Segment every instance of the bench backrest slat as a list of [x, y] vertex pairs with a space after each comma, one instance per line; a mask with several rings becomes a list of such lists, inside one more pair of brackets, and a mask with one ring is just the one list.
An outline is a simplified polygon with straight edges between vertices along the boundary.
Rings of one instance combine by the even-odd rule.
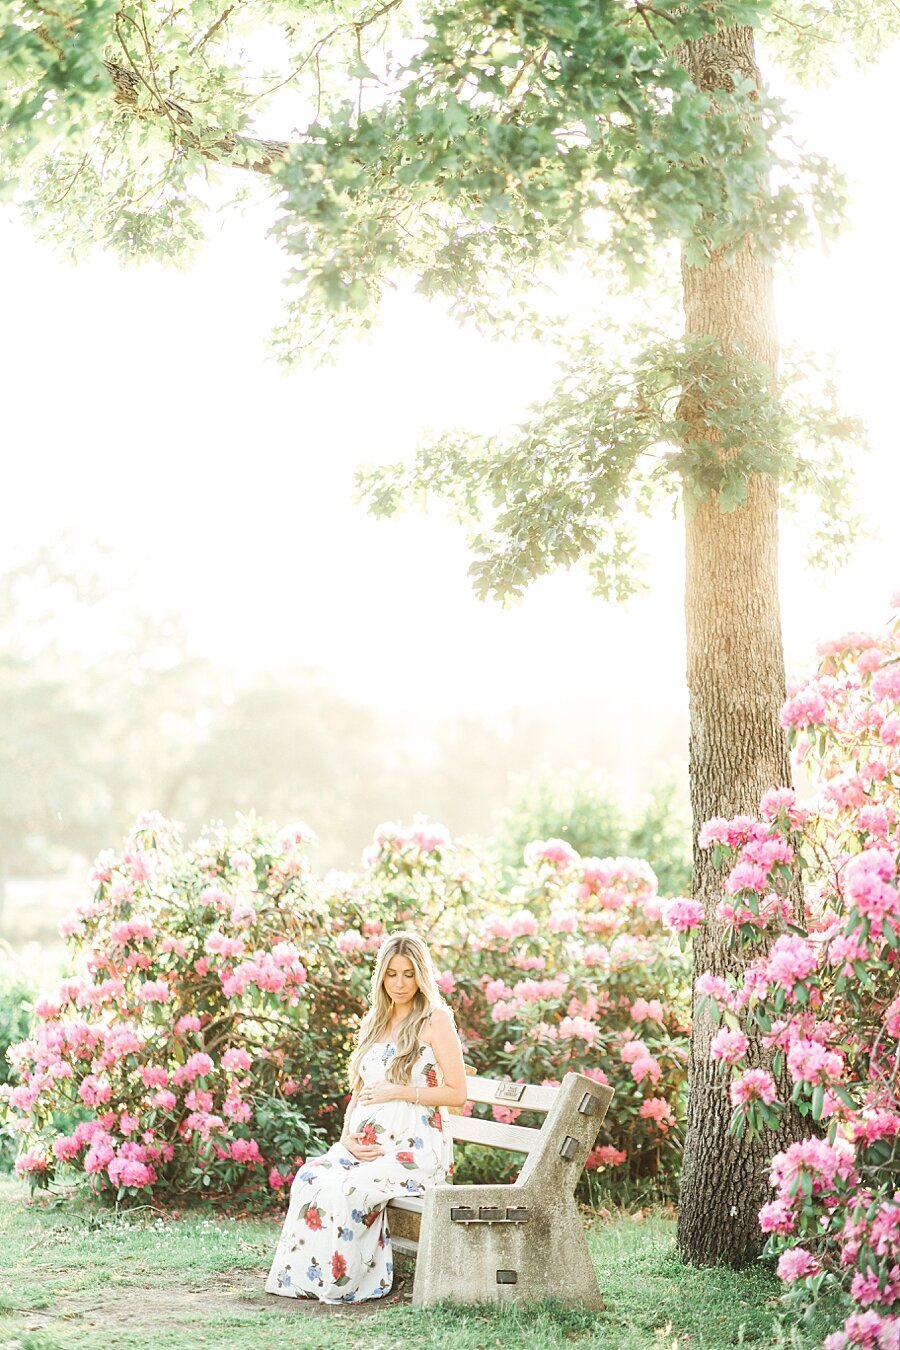
[[540, 1130], [511, 1124], [506, 1124], [481, 1118], [458, 1115], [449, 1115], [450, 1130], [454, 1140], [498, 1147], [520, 1153], [529, 1153], [536, 1143], [540, 1135]]
[[[507, 1081], [475, 1076], [467, 1076], [467, 1099], [473, 1102], [501, 1105], [511, 1109], [536, 1111], [545, 1113], [549, 1111], [558, 1093], [558, 1087], [546, 1087], [528, 1084], [511, 1084]], [[522, 1088], [522, 1094], [517, 1101], [509, 1095], [503, 1095], [513, 1087], [517, 1093]]]

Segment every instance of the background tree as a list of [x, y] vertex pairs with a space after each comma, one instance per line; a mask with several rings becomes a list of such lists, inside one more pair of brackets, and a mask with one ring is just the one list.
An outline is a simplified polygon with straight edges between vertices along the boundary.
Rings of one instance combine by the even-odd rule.
[[[480, 445], [465, 436], [425, 448], [411, 475], [379, 475], [367, 484], [376, 510], [391, 512], [406, 486], [448, 494], [462, 517], [476, 519], [474, 581], [483, 593], [517, 594], [538, 574], [585, 558], [602, 595], [625, 595], [636, 585], [628, 509], [647, 509], [657, 492], [685, 498], [692, 797], [695, 829], [706, 815], [753, 809], [762, 787], [789, 778], [777, 717], [784, 685], [775, 573], [777, 489], [812, 488], [832, 511], [841, 499], [840, 445], [853, 431], [826, 396], [810, 408], [777, 388], [770, 297], [772, 259], [837, 220], [842, 192], [825, 164], [793, 148], [780, 105], [762, 87], [753, 46], [754, 26], [802, 73], [838, 49], [873, 56], [900, 25], [900, 12], [888, 0], [839, 6], [742, 0], [701, 3], [522, 0], [487, 8], [468, 0], [411, 7], [398, 0], [358, 6], [186, 3], [6, 0], [0, 7], [6, 75], [0, 107], [10, 183], [36, 158], [22, 202], [33, 217], [75, 249], [99, 240], [126, 254], [181, 254], [196, 242], [207, 197], [201, 166], [213, 161], [250, 169], [267, 180], [278, 204], [275, 228], [297, 289], [278, 342], [286, 358], [321, 344], [338, 313], [369, 325], [379, 298], [405, 271], [424, 294], [447, 295], [456, 314], [486, 323], [529, 322], [514, 297], [532, 282], [573, 263], [659, 286], [680, 247], [685, 328], [605, 341], [596, 323], [572, 343], [552, 399], [517, 436]], [[764, 1151], [736, 1149], [727, 1135], [724, 1087], [704, 1076], [706, 1023], [700, 1016], [681, 1212], [681, 1249], [690, 1259], [742, 1261], [755, 1252]], [[285, 124], [303, 127], [290, 144], [254, 132], [276, 99]], [[704, 859], [695, 853], [695, 893], [705, 897], [715, 886]], [[727, 959], [714, 932], [702, 964], [717, 970]], [[276, 27], [283, 43], [268, 73]]]

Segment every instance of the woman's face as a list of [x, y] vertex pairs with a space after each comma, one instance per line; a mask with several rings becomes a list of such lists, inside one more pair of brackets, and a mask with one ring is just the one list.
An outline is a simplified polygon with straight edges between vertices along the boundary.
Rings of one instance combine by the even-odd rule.
[[399, 1010], [408, 1011], [418, 987], [412, 962], [406, 956], [394, 956], [388, 964], [383, 983], [388, 996]]

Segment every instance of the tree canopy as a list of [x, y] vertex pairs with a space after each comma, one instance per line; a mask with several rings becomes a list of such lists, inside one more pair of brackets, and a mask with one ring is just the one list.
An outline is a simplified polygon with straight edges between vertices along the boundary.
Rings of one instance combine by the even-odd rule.
[[[214, 180], [254, 184], [268, 195], [292, 293], [276, 343], [284, 359], [321, 355], [344, 324], [371, 325], [382, 297], [405, 278], [422, 294], [444, 296], [458, 316], [548, 339], [564, 373], [527, 425], [499, 438], [448, 437], [423, 447], [414, 468], [361, 476], [362, 492], [377, 513], [390, 515], [407, 495], [437, 490], [475, 522], [473, 574], [481, 594], [517, 595], [536, 574], [586, 558], [600, 594], [621, 598], [638, 585], [632, 514], [687, 486], [688, 504], [715, 492], [724, 511], [742, 503], [752, 473], [774, 474], [794, 493], [811, 491], [822, 511], [830, 559], [848, 537], [845, 451], [861, 429], [839, 409], [833, 387], [789, 369], [777, 388], [771, 370], [710, 339], [677, 339], [671, 323], [598, 341], [598, 324], [575, 334], [560, 312], [542, 317], [530, 299], [558, 271], [572, 268], [664, 291], [671, 283], [673, 241], [696, 266], [752, 237], [757, 255], [772, 258], [840, 226], [844, 196], [841, 178], [820, 156], [797, 145], [781, 102], [762, 87], [727, 38], [738, 25], [751, 25], [795, 75], [826, 73], [839, 47], [870, 59], [900, 28], [900, 14], [891, 4], [833, 6], [734, 0], [696, 4], [523, 0], [487, 8], [471, 3], [282, 4], [91, 0], [48, 4], [1, 0], [3, 184], [40, 231], [77, 253], [99, 245], [125, 256], [182, 258], [203, 238], [204, 220], [222, 196]], [[692, 392], [703, 404], [706, 435], [685, 437]]]

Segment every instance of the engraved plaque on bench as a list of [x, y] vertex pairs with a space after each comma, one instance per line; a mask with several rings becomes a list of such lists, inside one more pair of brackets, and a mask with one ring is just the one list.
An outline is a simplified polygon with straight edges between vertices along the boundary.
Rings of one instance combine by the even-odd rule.
[[559, 1153], [562, 1158], [568, 1161], [575, 1157], [578, 1150], [578, 1141], [574, 1138], [570, 1136], [566, 1136], [559, 1148]]
[[520, 1101], [525, 1091], [527, 1085], [509, 1082], [499, 1083], [495, 1092], [495, 1100], [511, 1101], [516, 1102]]
[[497, 1284], [517, 1284], [517, 1272], [513, 1270], [503, 1269], [499, 1269], [496, 1273], [496, 1280]]
[[450, 1215], [452, 1222], [472, 1222], [476, 1220], [476, 1214], [474, 1208], [466, 1206], [451, 1207]]
[[579, 1113], [588, 1116], [594, 1115], [598, 1111], [600, 1103], [599, 1098], [591, 1093], [585, 1093], [577, 1109]]
[[527, 1207], [524, 1206], [506, 1207], [506, 1221], [513, 1223], [527, 1222], [529, 1216], [529, 1212]]
[[495, 1206], [480, 1206], [478, 1214], [479, 1220], [483, 1222], [497, 1222], [502, 1221], [505, 1217], [503, 1209]]

